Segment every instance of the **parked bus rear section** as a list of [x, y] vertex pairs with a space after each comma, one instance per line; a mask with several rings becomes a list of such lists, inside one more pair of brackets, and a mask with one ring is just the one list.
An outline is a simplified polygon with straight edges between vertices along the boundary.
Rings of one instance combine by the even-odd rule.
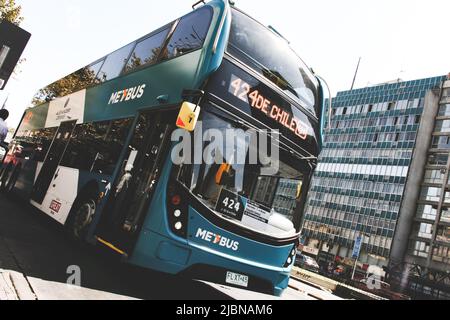
[[[224, 0], [212, 0], [186, 15], [108, 55], [39, 91], [35, 98], [36, 106], [26, 110], [12, 142], [0, 175], [0, 187], [3, 192], [15, 192], [65, 227], [73, 237], [104, 246], [118, 253], [129, 263], [156, 270], [278, 295], [287, 287], [297, 247], [306, 195], [321, 146], [321, 121], [325, 100], [325, 87], [276, 31], [262, 25]], [[267, 174], [263, 164], [236, 164], [224, 153], [222, 164], [210, 165], [204, 161], [173, 163], [171, 155], [177, 144], [172, 141], [181, 105], [188, 101], [201, 110], [199, 117], [203, 132], [213, 129], [220, 133], [230, 129], [258, 132], [277, 129], [280, 154], [277, 173]], [[238, 140], [237, 147], [247, 144], [244, 140]], [[197, 131], [187, 134], [194, 140]]]

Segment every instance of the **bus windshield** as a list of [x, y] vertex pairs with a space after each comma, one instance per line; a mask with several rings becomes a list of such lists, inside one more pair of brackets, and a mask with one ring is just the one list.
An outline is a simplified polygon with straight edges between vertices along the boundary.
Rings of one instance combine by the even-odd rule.
[[315, 115], [318, 108], [318, 86], [317, 81], [312, 73], [304, 63], [289, 46], [286, 41], [259, 23], [238, 10], [232, 9], [232, 23], [229, 43], [228, 52], [246, 64], [250, 66], [275, 84], [286, 93], [308, 110]]
[[[207, 161], [200, 165], [194, 165], [187, 175], [186, 183], [198, 198], [213, 211], [217, 208], [220, 197], [223, 190], [242, 197], [254, 204], [260, 209], [264, 218], [244, 214], [243, 217], [235, 218], [227, 216], [223, 217], [237, 224], [274, 237], [281, 238], [295, 235], [298, 230], [296, 215], [296, 209], [301, 197], [304, 178], [307, 174], [283, 161], [277, 161], [278, 172], [272, 175], [267, 175], [264, 170], [265, 166], [261, 164], [249, 164], [249, 151], [252, 143], [247, 133], [240, 135], [234, 135], [234, 143], [229, 144], [230, 130], [240, 130], [244, 133], [241, 126], [233, 119], [220, 115], [219, 111], [203, 112], [202, 128], [207, 136], [210, 129], [216, 133], [221, 132], [225, 140], [223, 144], [227, 146], [225, 151], [216, 151], [215, 159], [222, 158], [222, 164], [212, 161]], [[240, 151], [244, 152], [246, 160], [241, 162], [234, 159]], [[287, 155], [282, 154], [280, 158], [286, 160]]]

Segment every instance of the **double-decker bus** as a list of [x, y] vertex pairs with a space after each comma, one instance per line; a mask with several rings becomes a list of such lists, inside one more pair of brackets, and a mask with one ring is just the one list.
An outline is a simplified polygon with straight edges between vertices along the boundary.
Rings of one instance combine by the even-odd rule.
[[[11, 143], [0, 178], [2, 192], [14, 192], [65, 227], [73, 237], [111, 249], [129, 263], [155, 270], [277, 295], [287, 287], [296, 252], [309, 182], [316, 166], [321, 143], [321, 125], [327, 92], [325, 84], [311, 71], [276, 30], [261, 24], [225, 0], [195, 3], [192, 12], [129, 44], [39, 91], [34, 100], [35, 106], [27, 109]], [[209, 164], [204, 161], [175, 163], [171, 156], [177, 144], [171, 136], [183, 123], [179, 109], [186, 104], [197, 106], [193, 111], [204, 131], [212, 128], [221, 132], [231, 129], [262, 131], [277, 130], [276, 140], [280, 149], [276, 174], [267, 174], [263, 162], [236, 164], [225, 155], [223, 164]], [[195, 136], [197, 129], [187, 135]]]

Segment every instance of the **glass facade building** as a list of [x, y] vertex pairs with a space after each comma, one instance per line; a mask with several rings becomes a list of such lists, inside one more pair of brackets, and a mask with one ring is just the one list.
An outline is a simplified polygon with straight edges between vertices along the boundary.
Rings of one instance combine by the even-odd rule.
[[[319, 260], [351, 259], [355, 240], [358, 236], [362, 236], [363, 243], [359, 261], [366, 265], [388, 266], [391, 251], [404, 196], [422, 117], [426, 111], [424, 98], [429, 90], [440, 87], [446, 77], [435, 77], [426, 79], [404, 82], [399, 81], [350, 91], [339, 92], [332, 102], [332, 120], [325, 136], [324, 147], [311, 186], [305, 214], [302, 235], [305, 246], [319, 250]], [[444, 178], [435, 170], [431, 170], [425, 175], [431, 189], [424, 191], [424, 204], [439, 199], [440, 192], [432, 188]], [[434, 140], [436, 144], [447, 145], [450, 151], [450, 115], [439, 124], [440, 131], [445, 130], [445, 138], [436, 135]], [[445, 158], [437, 152], [436, 161], [445, 162]], [[432, 216], [433, 211], [427, 206], [423, 211]], [[441, 108], [444, 114], [450, 114], [447, 106]], [[431, 232], [425, 226], [423, 232]]]

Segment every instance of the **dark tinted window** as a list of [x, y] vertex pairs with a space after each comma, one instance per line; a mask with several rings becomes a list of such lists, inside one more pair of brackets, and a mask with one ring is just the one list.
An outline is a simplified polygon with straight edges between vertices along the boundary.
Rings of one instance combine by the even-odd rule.
[[156, 63], [164, 41], [166, 38], [169, 31], [169, 28], [153, 35], [139, 42], [135, 48], [125, 68], [124, 72], [129, 72], [144, 65], [148, 65]]
[[47, 128], [43, 129], [29, 131], [25, 131], [22, 135], [16, 137], [13, 143], [16, 157], [21, 158], [28, 158], [37, 161], [43, 162], [57, 130], [57, 128]]
[[94, 78], [94, 83], [98, 83], [99, 82], [97, 76], [105, 60], [101, 60], [101, 61], [96, 62], [86, 67], [87, 71], [88, 69], [89, 74], [93, 76]]
[[50, 147], [57, 130], [56, 126], [55, 128], [48, 128], [42, 129], [37, 131], [35, 135], [35, 140], [36, 144], [35, 151], [34, 160], [42, 162], [44, 161], [48, 151]]
[[233, 10], [232, 23], [229, 42], [228, 51], [263, 75], [292, 97], [300, 102], [300, 104], [315, 114], [315, 110], [318, 105], [317, 81], [314, 76], [300, 58], [292, 51], [287, 42], [257, 22], [246, 15], [236, 10]]
[[134, 43], [132, 43], [108, 55], [97, 77], [101, 82], [107, 81], [119, 76], [124, 66], [127, 61], [132, 50], [134, 46]]
[[69, 144], [62, 160], [61, 165], [78, 169], [105, 174], [112, 174], [122, 151], [125, 141], [132, 123], [132, 119], [123, 119], [121, 120], [109, 121], [94, 123], [90, 123], [78, 125], [75, 129]]
[[204, 7], [182, 18], [181, 19], [168, 44], [163, 54], [163, 59], [170, 59], [198, 49], [202, 47], [205, 39], [208, 32], [212, 16], [212, 10], [208, 7]]

